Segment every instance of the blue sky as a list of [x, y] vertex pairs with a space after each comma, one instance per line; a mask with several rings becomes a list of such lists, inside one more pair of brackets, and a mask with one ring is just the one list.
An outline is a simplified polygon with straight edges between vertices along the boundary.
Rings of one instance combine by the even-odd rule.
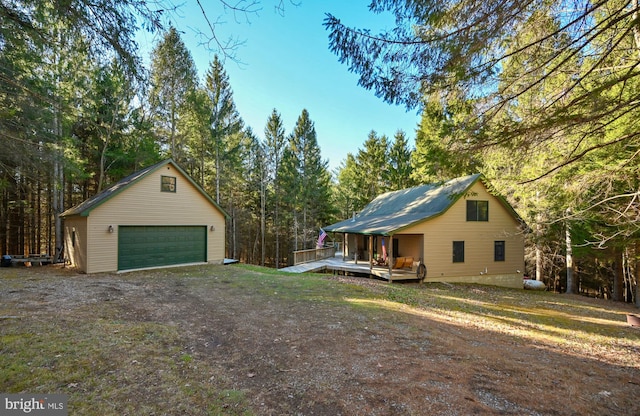
[[[267, 121], [274, 108], [280, 113], [287, 133], [292, 131], [301, 112], [306, 107], [315, 126], [323, 158], [328, 160], [332, 172], [346, 157], [347, 153], [355, 153], [362, 147], [371, 129], [392, 139], [397, 130], [404, 130], [412, 146], [420, 116], [414, 110], [407, 112], [403, 107], [386, 104], [372, 92], [357, 85], [357, 75], [349, 72], [346, 64], [341, 64], [328, 47], [328, 32], [322, 24], [326, 13], [331, 13], [350, 26], [373, 28], [375, 33], [384, 28], [390, 29], [393, 23], [392, 16], [376, 16], [368, 10], [368, 0], [296, 0], [297, 7], [288, 0], [284, 0], [285, 10], [283, 15], [275, 12], [274, 7], [278, 0], [261, 0], [261, 11], [248, 17], [226, 13], [218, 0], [201, 0], [210, 21], [225, 21], [216, 27], [216, 33], [223, 40], [232, 37], [245, 43], [236, 50], [236, 56], [241, 65], [228, 59], [223, 63], [232, 87], [237, 108], [246, 125], [250, 126], [258, 137], [263, 138]], [[202, 46], [195, 35], [196, 30], [207, 31], [206, 23], [194, 0], [189, 0], [177, 14], [173, 23], [180, 32], [183, 40], [191, 52], [202, 80], [215, 54]], [[142, 50], [150, 51], [158, 37], [143, 33], [138, 39]]]

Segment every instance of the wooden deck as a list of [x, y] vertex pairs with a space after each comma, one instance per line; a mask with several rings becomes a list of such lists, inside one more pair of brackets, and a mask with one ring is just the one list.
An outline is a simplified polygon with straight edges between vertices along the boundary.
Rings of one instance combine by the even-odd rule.
[[360, 260], [357, 264], [352, 260], [345, 260], [340, 252], [333, 257], [321, 260], [305, 263], [280, 269], [280, 271], [291, 273], [326, 272], [351, 273], [373, 276], [391, 281], [402, 280], [417, 280], [416, 272], [408, 269], [393, 269], [391, 279], [389, 277], [389, 268], [375, 265], [370, 269], [369, 262]]

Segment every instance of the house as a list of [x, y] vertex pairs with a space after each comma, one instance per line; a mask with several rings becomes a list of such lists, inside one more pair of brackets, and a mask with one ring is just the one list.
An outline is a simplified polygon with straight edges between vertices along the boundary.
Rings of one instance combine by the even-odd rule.
[[223, 263], [225, 250], [225, 224], [226, 214], [207, 193], [172, 160], [168, 159], [128, 176], [99, 194], [62, 213], [61, 217], [64, 221], [64, 242], [65, 258], [74, 266], [86, 273], [105, 272], [197, 263]]
[[427, 185], [381, 194], [370, 203], [357, 215], [344, 221], [325, 227], [326, 231], [343, 234], [343, 255], [345, 259], [367, 261], [372, 269], [386, 260], [385, 267], [389, 268], [388, 276], [394, 277], [393, 269], [400, 269], [413, 272], [413, 277], [432, 282], [469, 282], [521, 288], [524, 269], [524, 222], [504, 198], [496, 194], [486, 179], [480, 173], [451, 180], [441, 185]]

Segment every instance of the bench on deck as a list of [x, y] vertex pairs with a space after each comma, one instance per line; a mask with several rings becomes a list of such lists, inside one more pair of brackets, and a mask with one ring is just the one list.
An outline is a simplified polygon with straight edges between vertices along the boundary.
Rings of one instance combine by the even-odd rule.
[[395, 261], [394, 266], [393, 264], [393, 269], [413, 269], [414, 265], [414, 261], [413, 257], [398, 257]]
[[52, 263], [52, 259], [51, 256], [44, 254], [30, 254], [29, 256], [19, 255], [11, 255], [11, 260], [12, 264], [23, 265], [27, 267], [31, 267], [31, 266], [36, 264], [40, 266]]

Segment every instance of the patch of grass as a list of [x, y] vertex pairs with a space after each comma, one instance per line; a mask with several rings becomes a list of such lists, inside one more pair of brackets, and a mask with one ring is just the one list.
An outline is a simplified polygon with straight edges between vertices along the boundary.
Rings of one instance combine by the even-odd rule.
[[[337, 280], [321, 274], [287, 274], [258, 266], [234, 265], [231, 269], [235, 275], [232, 281], [239, 287], [275, 299], [304, 302], [332, 302], [336, 305], [344, 305], [344, 299], [361, 299], [369, 302], [346, 302], [353, 307], [358, 305], [381, 310], [393, 309], [422, 316], [431, 316], [436, 320], [513, 335], [525, 342], [532, 342], [590, 355], [601, 356], [606, 352], [618, 349], [616, 362], [626, 365], [638, 365], [628, 358], [640, 350], [640, 331], [628, 327], [625, 321], [626, 305], [606, 301], [539, 291], [533, 291], [469, 284], [394, 284], [363, 278]], [[385, 302], [376, 304], [375, 299]], [[623, 310], [616, 310], [616, 306], [620, 306]]]
[[531, 291], [476, 285], [457, 284], [451, 285], [379, 285], [373, 289], [377, 294], [377, 299], [349, 299], [352, 304], [375, 306], [389, 310], [398, 311], [460, 326], [511, 335], [524, 342], [543, 346], [596, 359], [606, 357], [612, 363], [637, 368], [638, 362], [633, 359], [640, 351], [640, 331], [627, 326], [625, 314], [632, 306], [606, 301], [546, 292]]
[[28, 332], [24, 332], [24, 322], [3, 326], [0, 332], [0, 390], [6, 393], [37, 392], [68, 394], [70, 414], [79, 415], [165, 414], [169, 408], [174, 414], [193, 414], [195, 408], [199, 414], [249, 414], [247, 405], [241, 394], [215, 393], [216, 391], [229, 392], [223, 385], [212, 384], [210, 379], [211, 369], [193, 366], [193, 356], [181, 351], [181, 338], [178, 328], [170, 325], [150, 322], [131, 322], [99, 320], [93, 321], [85, 318], [74, 321], [52, 321], [29, 320]]
[[236, 415], [250, 416], [252, 413], [247, 406], [248, 400], [245, 393], [243, 391], [235, 390], [224, 390], [220, 392], [210, 405], [208, 409], [208, 414], [213, 415], [227, 415], [231, 414]]

